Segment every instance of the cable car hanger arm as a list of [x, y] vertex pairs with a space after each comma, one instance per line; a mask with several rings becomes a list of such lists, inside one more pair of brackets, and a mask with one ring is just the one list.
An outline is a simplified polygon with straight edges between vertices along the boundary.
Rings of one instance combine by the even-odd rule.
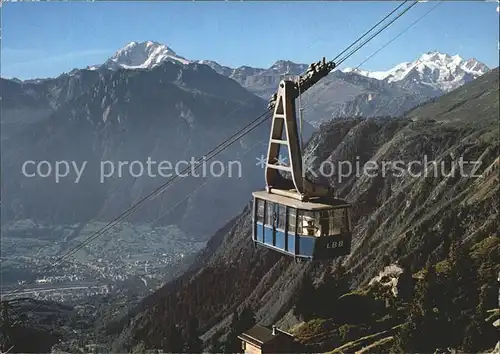
[[[272, 96], [269, 106], [274, 110], [269, 141], [265, 174], [266, 188], [268, 192], [304, 201], [312, 197], [322, 197], [333, 196], [333, 191], [330, 187], [317, 184], [309, 180], [305, 175], [302, 156], [303, 151], [299, 139], [296, 118], [296, 99], [305, 91], [311, 87], [322, 78], [328, 75], [335, 66], [333, 61], [327, 63], [324, 57], [320, 62], [311, 64], [306, 73], [295, 81], [285, 79], [280, 82], [277, 93]], [[286, 166], [280, 164], [280, 150], [282, 146], [287, 148], [290, 164]], [[291, 174], [291, 180], [282, 176], [279, 171], [285, 171]]]

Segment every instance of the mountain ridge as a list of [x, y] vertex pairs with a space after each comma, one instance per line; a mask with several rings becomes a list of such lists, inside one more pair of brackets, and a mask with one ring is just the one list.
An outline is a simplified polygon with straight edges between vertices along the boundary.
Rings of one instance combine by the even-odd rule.
[[[242, 126], [248, 117], [254, 118], [265, 110], [265, 102], [247, 91], [233, 80], [218, 74], [204, 65], [194, 64], [187, 66], [166, 62], [150, 71], [119, 70], [102, 72], [85, 70], [38, 83], [22, 83], [1, 79], [3, 96], [2, 129], [3, 164], [2, 177], [4, 190], [2, 214], [4, 221], [26, 216], [51, 220], [55, 212], [63, 224], [80, 215], [109, 218], [151, 188], [160, 177], [141, 176], [138, 180], [114, 176], [105, 183], [99, 183], [99, 161], [104, 160], [145, 160], [148, 155], [153, 161], [169, 160], [174, 162], [192, 157], [197, 158]], [[43, 179], [19, 179], [16, 172], [21, 171], [21, 163], [26, 160], [52, 160], [56, 158], [65, 161], [88, 161], [86, 172], [78, 185], [73, 187], [69, 181], [55, 184]], [[257, 174], [253, 155], [259, 156], [265, 127], [261, 125], [252, 135], [242, 138], [231, 153], [225, 152], [219, 157], [221, 161], [241, 159], [243, 171], [250, 177]], [[168, 205], [165, 198], [158, 198], [160, 203], [153, 214], [158, 218]], [[37, 208], [41, 195], [46, 195], [48, 203], [54, 203], [52, 208]], [[171, 216], [189, 228], [195, 224], [182, 216]], [[196, 196], [179, 205], [179, 209], [192, 208]], [[203, 198], [212, 198], [208, 188], [194, 193]], [[194, 185], [196, 177], [181, 181], [185, 186]], [[215, 231], [220, 226], [200, 221], [199, 226], [204, 224]], [[149, 211], [143, 211], [131, 219], [141, 220]], [[205, 139], [195, 141], [192, 136], [196, 133], [205, 135]], [[170, 198], [182, 197], [182, 193], [169, 191]], [[72, 211], [64, 207], [65, 203], [78, 206]], [[222, 178], [214, 178], [209, 185], [221, 183]], [[96, 193], [84, 193], [83, 189], [85, 185]], [[61, 195], [59, 200], [50, 197], [51, 193]], [[79, 203], [64, 198], [81, 198]], [[127, 192], [119, 193], [122, 188], [129, 188]], [[198, 235], [204, 234], [203, 230], [197, 230]], [[92, 201], [94, 206], [84, 204]]]
[[[464, 59], [457, 55], [452, 56], [436, 51], [429, 51], [413, 61], [400, 63], [385, 71], [373, 71], [349, 68], [339, 70], [345, 73], [352, 72], [360, 75], [388, 82], [399, 82], [406, 79], [411, 81], [418, 80], [423, 83], [444, 92], [452, 90], [465, 83], [487, 72], [489, 68], [474, 58]], [[208, 65], [217, 72], [230, 77], [241, 83], [244, 87], [251, 86], [247, 81], [249, 76], [261, 75], [268, 76], [272, 73], [276, 75], [299, 75], [305, 72], [308, 66], [307, 64], [295, 63], [289, 60], [278, 60], [266, 69], [253, 67], [246, 65], [235, 68], [228, 67], [211, 60], [190, 60], [180, 56], [168, 46], [152, 41], [131, 42], [119, 50], [101, 66], [115, 70], [119, 68], [134, 69], [151, 69], [166, 60], [176, 61], [182, 64], [197, 63]], [[96, 69], [97, 65], [88, 68]]]
[[[322, 122], [338, 117], [361, 116], [365, 117], [382, 116], [399, 116], [408, 110], [428, 100], [450, 91], [482, 75], [490, 69], [474, 58], [466, 60], [457, 55], [452, 56], [434, 51], [423, 54], [414, 61], [401, 63], [386, 71], [374, 72], [349, 68], [335, 70], [304, 94], [302, 99], [304, 119], [317, 128]], [[304, 73], [308, 66], [304, 64], [298, 64], [288, 60], [278, 60], [268, 68], [256, 68], [249, 66], [241, 66], [237, 68], [228, 67], [211, 60], [191, 60], [178, 55], [172, 48], [153, 41], [131, 42], [119, 50], [104, 63], [87, 69], [104, 73], [109, 70], [151, 70], [166, 61], [188, 66], [206, 65], [219, 74], [234, 80], [247, 90], [265, 100], [275, 93], [279, 83], [285, 77], [293, 77]], [[64, 75], [79, 75], [79, 69]]]
[[386, 71], [370, 71], [348, 68], [342, 70], [345, 72], [356, 72], [362, 75], [384, 81], [385, 79], [388, 83], [401, 81], [407, 79], [412, 74], [418, 75], [410, 79], [417, 79], [423, 83], [445, 92], [453, 90], [463, 84], [464, 76], [469, 75], [475, 78], [481, 76], [491, 69], [473, 57], [466, 60], [457, 55], [451, 56], [447, 54], [436, 51], [432, 51], [423, 54], [414, 61], [401, 63]]

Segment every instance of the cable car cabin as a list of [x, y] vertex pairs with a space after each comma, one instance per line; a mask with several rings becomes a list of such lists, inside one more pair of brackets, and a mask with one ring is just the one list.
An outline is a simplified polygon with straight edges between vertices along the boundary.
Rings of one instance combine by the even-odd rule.
[[297, 258], [313, 260], [321, 260], [334, 258], [350, 254], [352, 236], [351, 232], [350, 205], [343, 200], [323, 197], [315, 199], [311, 202], [306, 202], [263, 191], [253, 192], [253, 240], [256, 245], [261, 245]]
[[[330, 186], [317, 184], [307, 178], [303, 166], [303, 149], [297, 125], [295, 100], [304, 92], [336, 67], [333, 61], [327, 62], [324, 57], [322, 62], [312, 64], [305, 76], [301, 76], [294, 81], [282, 80], [279, 85], [278, 91], [269, 101], [269, 108], [274, 110], [271, 126], [265, 172], [266, 190], [254, 192], [253, 231], [252, 237], [255, 244], [264, 246], [299, 259], [320, 260], [349, 255], [351, 248], [350, 204], [343, 200], [334, 198], [333, 190]], [[287, 151], [290, 164], [286, 165], [280, 162], [280, 150]], [[299, 112], [301, 110], [299, 98]], [[280, 173], [286, 171], [286, 175]]]

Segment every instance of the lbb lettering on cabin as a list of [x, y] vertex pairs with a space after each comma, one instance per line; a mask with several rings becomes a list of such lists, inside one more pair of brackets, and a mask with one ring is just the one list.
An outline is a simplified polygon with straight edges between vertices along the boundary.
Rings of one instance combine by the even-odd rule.
[[326, 246], [327, 249], [331, 249], [340, 248], [344, 246], [344, 242], [342, 241], [331, 241], [327, 243]]

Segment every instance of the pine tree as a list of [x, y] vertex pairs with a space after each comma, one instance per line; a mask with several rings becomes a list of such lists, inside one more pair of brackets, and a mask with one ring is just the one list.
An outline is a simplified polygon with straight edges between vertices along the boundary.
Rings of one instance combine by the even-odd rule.
[[330, 267], [327, 267], [321, 284], [316, 291], [313, 291], [313, 298], [308, 299], [308, 306], [312, 313], [320, 315], [325, 318], [341, 316], [341, 310], [338, 306], [338, 301], [341, 296], [349, 292], [350, 288], [350, 279], [343, 265], [339, 263], [332, 273]]
[[224, 347], [224, 353], [237, 353], [241, 351], [241, 343], [237, 336], [241, 334], [239, 331], [239, 318], [237, 310], [234, 310], [233, 313], [229, 331]]
[[141, 354], [146, 353], [146, 348], [144, 342], [141, 341], [141, 342], [134, 347], [133, 348], [132, 353], [135, 354]]
[[404, 262], [401, 266], [403, 271], [398, 278], [398, 282], [396, 286], [398, 294], [398, 298], [399, 302], [406, 303], [411, 301], [413, 296], [413, 292], [415, 287], [415, 280], [413, 279], [413, 275], [410, 264], [408, 262]]
[[231, 323], [231, 328], [236, 328], [237, 325], [239, 321], [239, 316], [237, 311], [236, 308], [233, 312]]
[[241, 340], [237, 337], [250, 328], [255, 325], [256, 321], [254, 312], [249, 306], [245, 306], [239, 315], [236, 311], [233, 312], [233, 316], [229, 333], [224, 348], [226, 353], [239, 353], [242, 351]]
[[428, 259], [425, 267], [423, 278], [417, 284], [414, 297], [409, 309], [409, 313], [407, 321], [395, 336], [393, 350], [399, 353], [432, 352], [439, 346], [440, 342], [438, 327], [438, 320], [434, 308], [434, 300], [437, 293], [437, 280], [435, 268]]
[[212, 354], [219, 354], [224, 352], [223, 349], [222, 343], [220, 341], [220, 335], [215, 335], [210, 338], [209, 352]]
[[478, 319], [475, 315], [467, 326], [464, 332], [464, 336], [461, 345], [461, 349], [466, 353], [474, 353], [478, 352], [478, 348], [481, 348], [483, 341], [482, 339], [483, 333], [482, 334], [483, 327], [480, 323], [481, 319]]
[[414, 353], [416, 352], [415, 348], [419, 346], [418, 345], [420, 337], [418, 331], [423, 325], [423, 316], [417, 311], [415, 307], [411, 307], [410, 313], [408, 317], [408, 321], [401, 327], [394, 337], [394, 341], [391, 352], [398, 353]]
[[403, 302], [410, 302], [413, 295], [414, 287], [414, 281], [412, 273], [408, 266], [403, 266], [402, 269], [403, 269], [402, 273], [398, 276], [397, 288], [398, 298]]
[[[314, 300], [309, 299], [309, 307], [316, 306], [314, 307], [322, 308], [323, 310], [320, 315], [327, 318], [333, 316], [336, 306], [336, 301], [339, 296], [337, 289], [336, 279], [331, 271], [330, 267], [327, 267], [321, 283], [316, 291], [316, 295]], [[319, 312], [314, 309], [313, 313], [314, 312]]]
[[2, 321], [1, 322], [1, 329], [2, 335], [0, 338], [0, 349], [3, 353], [8, 351], [12, 345], [11, 338], [10, 339], [11, 326], [9, 314], [9, 308], [10, 304], [6, 301], [0, 302], [1, 316]]
[[164, 352], [176, 353], [180, 353], [183, 351], [184, 345], [181, 332], [178, 326], [174, 324], [172, 324], [169, 329], [166, 337], [163, 342], [162, 348]]
[[479, 301], [474, 314], [469, 323], [465, 329], [462, 343], [461, 344], [461, 349], [467, 353], [474, 353], [493, 346], [496, 340], [496, 331], [493, 326], [485, 321], [487, 314], [486, 304], [488, 296], [487, 286], [482, 286], [479, 297]]
[[256, 322], [255, 315], [252, 309], [248, 306], [246, 306], [242, 311], [239, 316], [239, 320], [237, 328], [239, 332], [238, 334], [240, 334], [254, 326]]
[[478, 296], [477, 269], [469, 253], [469, 249], [458, 241], [454, 241], [450, 247], [449, 262], [449, 272], [444, 284], [444, 298], [445, 302], [441, 308], [448, 320], [448, 325], [449, 331], [448, 338], [452, 347], [456, 348], [461, 345], [464, 332], [471, 323], [471, 319], [476, 311], [479, 300]]
[[440, 330], [438, 314], [436, 311], [436, 299], [439, 295], [439, 286], [435, 267], [431, 262], [429, 258], [426, 264], [424, 276], [420, 285], [416, 292], [417, 300], [417, 304], [420, 309], [422, 316], [421, 333], [423, 334], [420, 345], [423, 351], [432, 351], [442, 345], [442, 338], [440, 334]]
[[351, 282], [351, 276], [347, 271], [345, 267], [340, 263], [339, 263], [336, 268], [334, 272], [334, 276], [337, 283], [337, 293], [341, 296], [346, 293], [350, 292]]
[[386, 267], [390, 265], [391, 264], [391, 260], [389, 255], [388, 254], [384, 254], [382, 257], [381, 262], [383, 267]]

